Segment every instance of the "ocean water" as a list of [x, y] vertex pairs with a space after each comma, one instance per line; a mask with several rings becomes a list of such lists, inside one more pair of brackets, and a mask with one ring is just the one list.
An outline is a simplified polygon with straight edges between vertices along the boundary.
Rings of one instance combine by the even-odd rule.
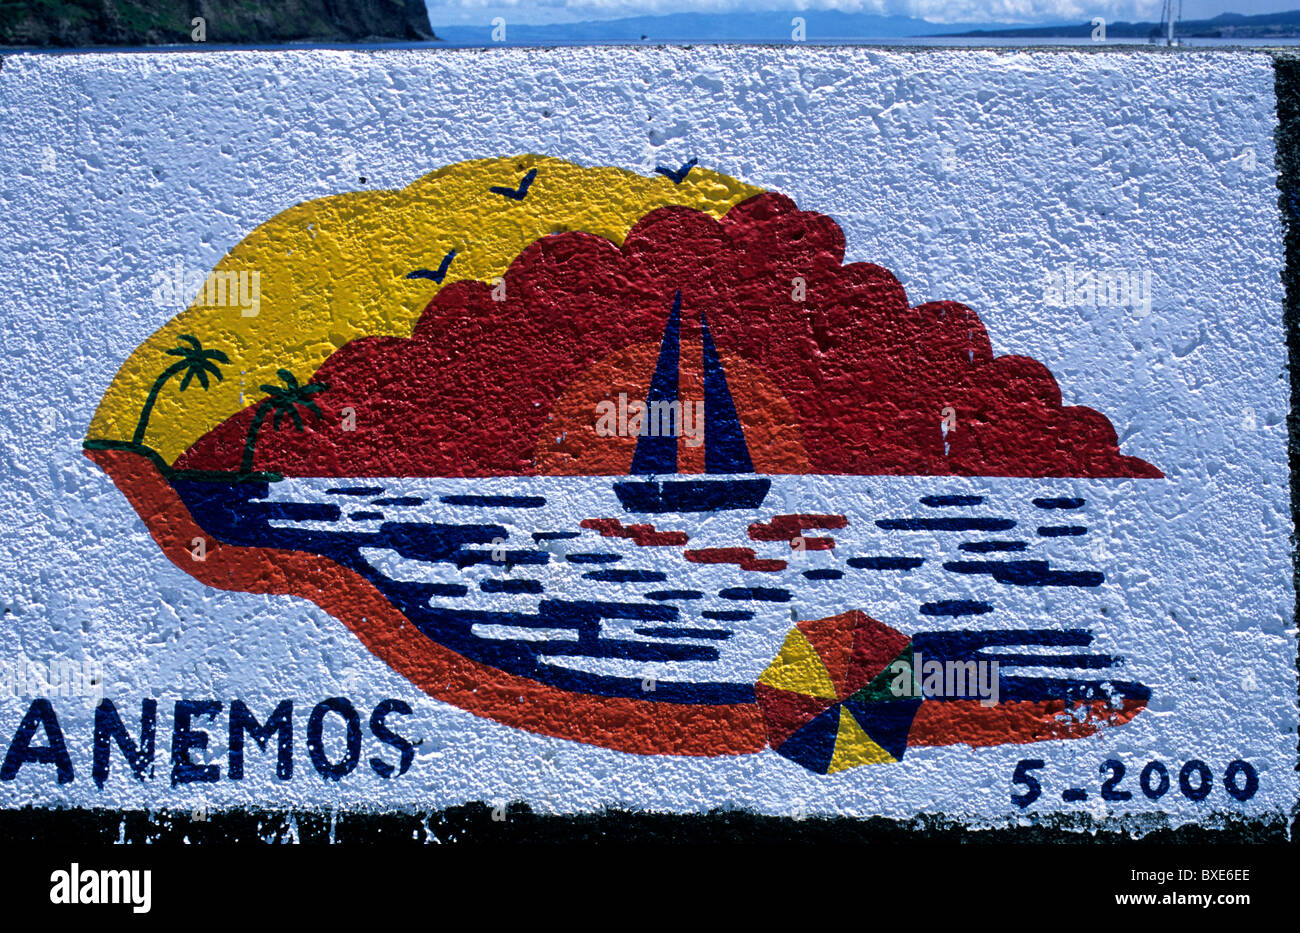
[[[1135, 623], [1122, 597], [1160, 551], [1165, 522], [1182, 512], [1175, 488], [1167, 481], [1055, 480], [776, 476], [761, 508], [707, 513], [637, 514], [626, 513], [612, 487], [628, 477], [544, 477], [476, 479], [291, 479], [271, 484], [177, 483], [199, 523], [223, 540], [305, 550], [330, 556], [367, 576], [431, 638], [477, 660], [572, 690], [682, 702], [746, 702], [794, 623], [858, 610], [904, 633], [999, 632], [996, 649], [1018, 655], [1016, 678], [1066, 678], [1079, 685], [1131, 679], [1095, 657], [1080, 664], [1080, 645], [1105, 636], [1109, 618]], [[1111, 519], [1134, 514], [1145, 515], [1150, 538], [1135, 540], [1131, 523]], [[1056, 645], [1041, 633], [1087, 633]]]

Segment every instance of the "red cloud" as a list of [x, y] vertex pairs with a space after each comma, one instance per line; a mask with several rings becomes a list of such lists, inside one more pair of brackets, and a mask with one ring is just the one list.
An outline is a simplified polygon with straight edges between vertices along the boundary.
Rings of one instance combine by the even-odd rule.
[[[491, 284], [461, 281], [443, 289], [423, 313], [410, 339], [380, 337], [357, 339], [337, 350], [312, 378], [330, 388], [314, 396], [324, 413], [304, 431], [262, 429], [254, 467], [299, 476], [481, 476], [537, 473], [537, 447], [560, 393], [600, 359], [636, 344], [658, 346], [676, 290], [683, 291], [683, 340], [699, 328], [693, 313], [703, 309], [723, 360], [742, 359], [757, 367], [781, 393], [798, 423], [787, 427], [813, 473], [1119, 477], [1161, 477], [1157, 467], [1119, 452], [1116, 432], [1105, 416], [1087, 407], [1064, 406], [1050, 370], [1027, 356], [996, 356], [976, 312], [958, 302], [936, 301], [910, 308], [902, 286], [887, 269], [868, 263], [843, 264], [845, 238], [827, 216], [801, 211], [782, 194], [762, 194], [735, 207], [721, 220], [685, 207], [662, 208], [643, 217], [621, 246], [579, 231], [550, 235], [525, 248], [504, 275], [505, 300], [495, 301]], [[182, 468], [236, 468], [253, 413], [251, 405], [198, 440], [175, 464]], [[344, 430], [343, 407], [355, 410], [355, 430]], [[957, 427], [942, 433], [945, 408], [952, 408]], [[743, 422], [746, 399], [736, 396]]]

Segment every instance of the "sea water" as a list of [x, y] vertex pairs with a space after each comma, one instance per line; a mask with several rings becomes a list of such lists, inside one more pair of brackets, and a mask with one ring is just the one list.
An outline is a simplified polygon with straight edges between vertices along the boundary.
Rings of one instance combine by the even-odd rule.
[[[313, 551], [347, 564], [372, 580], [430, 638], [487, 664], [570, 689], [681, 702], [744, 702], [796, 623], [858, 610], [904, 633], [997, 630], [1011, 634], [1002, 647], [1021, 655], [1017, 675], [1106, 679], [1108, 672], [1064, 671], [1052, 656], [1079, 658], [1077, 647], [1016, 638], [1014, 632], [1085, 631], [1107, 645], [1106, 628], [1121, 621], [1125, 631], [1163, 624], [1158, 599], [1123, 598], [1151, 582], [1168, 524], [1188, 509], [1174, 484], [1158, 480], [1065, 480], [909, 477], [776, 476], [761, 508], [700, 513], [629, 514], [612, 488], [628, 477], [519, 477], [476, 479], [290, 479], [268, 484], [179, 483], [200, 522], [228, 541]], [[1134, 607], [1148, 607], [1151, 619], [1134, 618]]]

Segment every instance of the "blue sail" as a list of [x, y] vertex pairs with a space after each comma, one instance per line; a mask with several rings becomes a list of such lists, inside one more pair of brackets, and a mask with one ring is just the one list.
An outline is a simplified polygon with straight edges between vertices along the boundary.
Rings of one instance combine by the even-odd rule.
[[672, 311], [662, 339], [658, 361], [646, 401], [647, 410], [643, 419], [643, 430], [638, 440], [631, 468], [632, 474], [671, 474], [677, 472], [677, 431], [680, 425], [674, 422], [674, 431], [669, 433], [658, 430], [662, 425], [654, 414], [657, 410], [655, 403], [672, 403], [678, 400], [679, 377], [681, 291], [677, 290]]
[[[759, 508], [770, 488], [770, 480], [765, 478], [739, 479], [645, 480], [614, 483], [614, 490], [626, 511], [637, 513], [683, 513]], [[651, 415], [655, 402], [672, 404], [679, 401], [680, 324], [682, 297], [678, 289], [662, 342], [657, 365], [646, 401], [647, 409], [642, 433], [638, 439], [630, 473], [644, 476], [677, 473], [677, 436], [680, 432], [680, 416], [676, 420], [674, 430], [661, 437], [662, 419]], [[707, 474], [753, 473], [752, 461], [718, 353], [703, 314], [701, 314], [703, 349], [705, 408], [705, 470]]]
[[703, 310], [699, 318], [702, 327], [705, 409], [705, 453], [706, 473], [753, 473], [753, 465], [720, 359], [717, 352]]

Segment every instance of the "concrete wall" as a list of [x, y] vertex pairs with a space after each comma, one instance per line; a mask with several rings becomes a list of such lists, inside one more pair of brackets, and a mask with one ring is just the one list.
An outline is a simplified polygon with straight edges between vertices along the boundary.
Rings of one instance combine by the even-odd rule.
[[[3, 245], [0, 357], [5, 695], [0, 701], [3, 806], [438, 809], [474, 801], [551, 813], [744, 809], [779, 816], [943, 816], [982, 827], [1049, 821], [1137, 827], [1283, 820], [1295, 800], [1296, 687], [1286, 421], [1289, 412], [1275, 144], [1274, 66], [1269, 56], [714, 48], [9, 56], [0, 72]], [[756, 486], [698, 489], [714, 506], [626, 507], [616, 488], [631, 473], [744, 473]], [[703, 411], [703, 434], [650, 443], [627, 412], [672, 396]], [[930, 663], [975, 662], [973, 686], [929, 680]], [[156, 700], [154, 753], [123, 754], [117, 721], [138, 747]], [[279, 711], [286, 728], [231, 744]]]

